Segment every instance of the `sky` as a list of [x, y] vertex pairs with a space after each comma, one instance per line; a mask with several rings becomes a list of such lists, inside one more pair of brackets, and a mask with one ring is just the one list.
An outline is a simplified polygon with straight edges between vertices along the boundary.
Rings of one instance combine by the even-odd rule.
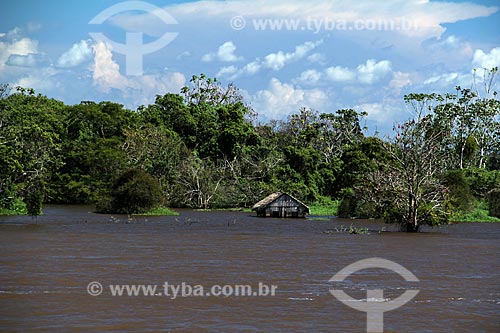
[[224, 85], [234, 83], [262, 121], [284, 119], [304, 106], [326, 114], [346, 107], [368, 113], [366, 125], [373, 131], [388, 132], [396, 122], [409, 118], [409, 110], [404, 106], [403, 95], [414, 92], [454, 93], [456, 86], [471, 87], [475, 68], [482, 78], [482, 68], [500, 67], [500, 0], [441, 1], [421, 0], [312, 0], [308, 1], [290, 0], [123, 1], [107, 0], [68, 1], [52, 0], [20, 0], [3, 3], [0, 15], [0, 83], [33, 88], [38, 92], [73, 105], [88, 100], [118, 102], [131, 109], [153, 103], [156, 95], [179, 92], [192, 76], [203, 73], [210, 77], [215, 77]]

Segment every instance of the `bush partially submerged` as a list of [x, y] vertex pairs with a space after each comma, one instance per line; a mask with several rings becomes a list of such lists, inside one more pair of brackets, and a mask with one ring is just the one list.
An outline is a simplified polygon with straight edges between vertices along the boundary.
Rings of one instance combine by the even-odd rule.
[[489, 213], [489, 215], [495, 217], [500, 218], [500, 189], [494, 189], [488, 193]]
[[112, 187], [110, 197], [101, 201], [98, 205], [97, 210], [104, 213], [132, 214], [143, 213], [159, 206], [162, 202], [162, 193], [160, 185], [156, 179], [142, 170], [138, 169], [131, 169], [122, 174], [114, 183]]

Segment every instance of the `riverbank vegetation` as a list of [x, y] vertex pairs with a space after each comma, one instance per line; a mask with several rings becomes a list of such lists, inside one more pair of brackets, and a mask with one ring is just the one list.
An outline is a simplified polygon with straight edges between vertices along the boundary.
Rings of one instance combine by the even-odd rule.
[[0, 213], [10, 211], [25, 213], [19, 202], [26, 203], [26, 211], [34, 215], [41, 213], [39, 203], [96, 204], [99, 211], [130, 214], [147, 212], [160, 207], [186, 207], [200, 209], [247, 208], [272, 192], [284, 191], [311, 205], [311, 214], [382, 218], [387, 222], [400, 223], [404, 231], [417, 231], [422, 224], [437, 225], [456, 220], [488, 218], [498, 212], [499, 200], [491, 200], [489, 194], [500, 188], [500, 104], [493, 89], [498, 69], [485, 71], [478, 84], [469, 89], [458, 87], [455, 92], [444, 94], [411, 94], [404, 97], [411, 116], [407, 121], [394, 125], [394, 133], [385, 137], [365, 135], [364, 120], [367, 114], [350, 109], [316, 111], [304, 107], [283, 120], [261, 122], [252, 108], [244, 103], [241, 95], [234, 85], [223, 86], [216, 80], [202, 75], [193, 77], [190, 83], [177, 94], [158, 95], [154, 103], [131, 111], [116, 103], [85, 101], [73, 106], [39, 94], [31, 88], [0, 86]]

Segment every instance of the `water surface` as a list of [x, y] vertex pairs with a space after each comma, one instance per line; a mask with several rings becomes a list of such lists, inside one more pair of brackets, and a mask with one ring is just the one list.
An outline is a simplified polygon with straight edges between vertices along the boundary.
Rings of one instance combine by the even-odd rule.
[[[93, 214], [89, 206], [47, 206], [35, 226], [30, 217], [0, 217], [0, 332], [97, 332], [101, 331], [140, 332], [366, 332], [366, 314], [347, 307], [330, 294], [329, 289], [342, 289], [357, 299], [366, 298], [366, 289], [384, 289], [384, 296], [389, 300], [399, 296], [407, 289], [417, 289], [421, 292], [406, 305], [384, 315], [385, 332], [500, 332], [500, 224], [461, 224], [439, 229], [427, 229], [422, 233], [377, 232], [384, 228], [392, 232], [398, 229], [375, 221], [281, 219], [257, 218], [250, 213], [234, 212], [196, 212], [182, 209], [179, 217], [139, 217], [130, 219], [126, 216]], [[147, 284], [162, 285], [166, 280], [171, 284], [211, 285], [246, 284], [257, 286], [259, 282], [278, 285], [276, 297], [189, 297], [172, 299], [164, 296], [111, 296], [107, 284]], [[420, 282], [406, 282], [398, 275], [387, 270], [371, 269], [360, 271], [340, 285], [327, 281], [347, 264], [371, 257], [382, 257], [403, 265], [419, 278]], [[370, 235], [353, 235], [324, 232], [352, 224], [372, 230]], [[87, 284], [98, 280], [104, 287], [103, 293], [95, 298], [87, 293]]]

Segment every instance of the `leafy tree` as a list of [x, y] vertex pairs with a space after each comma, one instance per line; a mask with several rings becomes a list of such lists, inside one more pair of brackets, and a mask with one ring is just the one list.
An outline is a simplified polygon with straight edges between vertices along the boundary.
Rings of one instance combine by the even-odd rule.
[[[441, 104], [435, 108], [436, 120], [446, 136], [443, 140], [443, 144], [454, 148], [456, 155], [452, 160], [456, 168], [464, 169], [470, 166], [476, 166], [480, 168], [486, 168], [487, 156], [495, 154], [500, 148], [500, 102], [497, 98], [497, 92], [493, 90], [498, 74], [498, 68], [493, 68], [489, 70], [484, 69], [482, 78], [478, 79], [477, 71], [474, 72], [474, 84], [472, 89], [465, 89], [459, 86], [456, 87], [456, 95], [447, 94], [443, 97], [439, 96]], [[479, 87], [481, 82], [483, 88]]]
[[42, 182], [36, 181], [28, 187], [25, 191], [25, 196], [24, 200], [26, 204], [27, 213], [33, 217], [38, 216], [42, 214], [42, 206], [44, 198], [44, 186]]
[[40, 94], [36, 95], [34, 89], [16, 88], [16, 93], [8, 94], [8, 87], [4, 85], [0, 90], [0, 167], [0, 206], [7, 206], [15, 197], [20, 195], [20, 191], [24, 188], [29, 188], [34, 184], [45, 180], [50, 176], [51, 172], [61, 166], [60, 149], [61, 144], [60, 135], [63, 127], [59, 115], [63, 105], [62, 103], [46, 97]]
[[180, 175], [180, 167], [184, 159], [188, 157], [190, 153], [185, 146], [178, 134], [169, 129], [165, 129], [161, 127], [156, 127], [148, 124], [139, 129], [131, 129], [125, 131], [126, 139], [122, 146], [129, 167], [143, 169], [158, 180], [162, 188], [165, 197], [169, 202], [171, 197], [178, 195], [174, 191], [174, 185]]
[[462, 170], [449, 170], [444, 176], [444, 185], [446, 186], [448, 193], [448, 202], [452, 205], [453, 210], [457, 210], [461, 212], [468, 212], [472, 210], [475, 198], [472, 194], [470, 187], [464, 174]]
[[126, 214], [139, 213], [143, 213], [156, 207], [162, 203], [161, 189], [156, 179], [142, 170], [138, 169], [131, 169], [122, 174], [114, 183], [112, 188], [110, 205], [108, 211], [112, 213], [121, 213]]
[[489, 211], [489, 215], [495, 217], [500, 218], [500, 189], [494, 189], [488, 193]]

